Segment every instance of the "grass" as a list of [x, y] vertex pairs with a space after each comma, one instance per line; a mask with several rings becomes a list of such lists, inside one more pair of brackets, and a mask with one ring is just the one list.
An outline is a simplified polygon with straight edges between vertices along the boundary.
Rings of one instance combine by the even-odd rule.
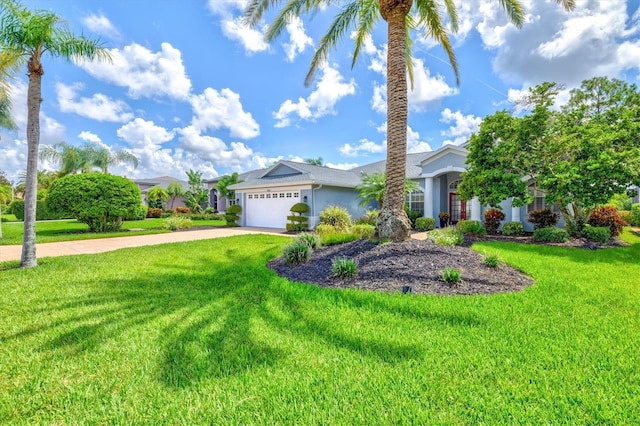
[[[164, 219], [148, 219], [136, 221], [125, 221], [121, 232], [101, 233], [92, 233], [88, 231], [88, 226], [73, 219], [71, 220], [49, 221], [40, 221], [36, 223], [36, 242], [40, 243], [79, 240], [128, 236], [162, 233], [171, 232], [166, 229], [162, 229]], [[0, 239], [0, 245], [11, 245], [22, 244], [24, 222], [6, 222], [2, 224], [2, 239]], [[199, 220], [193, 222], [193, 228], [200, 226], [223, 226], [227, 223], [223, 220]]]
[[536, 284], [520, 293], [485, 296], [425, 296], [322, 289], [281, 279], [264, 266], [291, 240], [278, 236], [247, 236], [129, 249], [101, 254], [41, 259], [39, 268], [23, 270], [0, 264], [0, 270], [0, 350], [0, 423], [23, 424], [437, 424], [640, 424], [640, 402], [640, 279], [640, 238], [627, 232], [624, 236], [633, 246], [595, 251], [486, 241], [473, 248], [492, 254], [534, 276]]

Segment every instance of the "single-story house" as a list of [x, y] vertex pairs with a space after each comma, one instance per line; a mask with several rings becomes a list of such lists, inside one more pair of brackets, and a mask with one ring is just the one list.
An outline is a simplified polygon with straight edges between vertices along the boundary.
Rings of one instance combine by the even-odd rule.
[[[140, 179], [131, 179], [140, 188], [142, 195], [142, 200], [145, 205], [148, 205], [147, 194], [148, 189], [156, 185], [166, 189], [171, 182], [177, 182], [182, 186], [183, 190], [188, 190], [189, 188], [188, 182], [169, 176], [161, 176], [157, 177]], [[167, 208], [172, 209], [185, 206], [184, 202], [185, 198], [183, 197], [179, 197], [174, 200], [167, 201]]]
[[[319, 223], [319, 213], [329, 205], [337, 205], [346, 208], [354, 219], [364, 215], [368, 206], [362, 206], [355, 187], [362, 182], [362, 175], [385, 171], [385, 160], [347, 170], [341, 170], [285, 160], [281, 160], [271, 167], [246, 173], [242, 178], [243, 182], [230, 186], [236, 193], [236, 202], [242, 206], [241, 225], [255, 227], [285, 228], [290, 209], [295, 203], [303, 202], [309, 205], [309, 224], [312, 229]], [[407, 154], [406, 177], [418, 183], [420, 190], [406, 195], [406, 200], [411, 210], [420, 212], [423, 216], [438, 219], [439, 212], [448, 212], [453, 223], [462, 219], [483, 220], [483, 213], [486, 207], [481, 206], [477, 198], [463, 203], [457, 193], [468, 152], [463, 146], [446, 145], [435, 151]], [[532, 225], [525, 221], [529, 211], [545, 207], [544, 195], [531, 187], [534, 202], [528, 206], [512, 207], [510, 200], [505, 200], [501, 206], [506, 217], [505, 221], [521, 221], [527, 230], [532, 230]]]

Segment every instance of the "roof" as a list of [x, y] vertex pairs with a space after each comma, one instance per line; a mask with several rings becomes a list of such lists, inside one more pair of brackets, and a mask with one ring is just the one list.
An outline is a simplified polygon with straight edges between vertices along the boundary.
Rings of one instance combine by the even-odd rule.
[[[433, 153], [438, 151], [431, 151], [433, 152], [412, 153], [407, 155], [406, 168], [406, 178], [411, 179], [419, 178], [422, 172], [421, 163]], [[384, 173], [386, 168], [386, 160], [382, 160], [377, 162], [351, 169], [352, 172], [363, 174]]]
[[130, 179], [138, 185], [144, 185], [153, 186], [157, 185], [162, 187], [166, 189], [170, 183], [174, 182], [178, 182], [184, 188], [188, 188], [188, 182], [183, 180], [178, 179], [170, 176], [161, 176], [157, 177], [136, 179]]

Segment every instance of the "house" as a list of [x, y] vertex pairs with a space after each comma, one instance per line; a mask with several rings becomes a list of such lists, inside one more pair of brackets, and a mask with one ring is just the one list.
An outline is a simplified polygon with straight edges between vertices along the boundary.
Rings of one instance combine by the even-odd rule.
[[[348, 170], [341, 170], [290, 161], [281, 160], [271, 167], [243, 174], [241, 183], [230, 186], [236, 193], [234, 202], [242, 205], [241, 225], [255, 227], [285, 228], [290, 209], [295, 203], [303, 202], [309, 205], [309, 224], [312, 229], [318, 224], [320, 212], [331, 204], [343, 207], [355, 218], [363, 216], [367, 209], [376, 205], [362, 206], [355, 187], [362, 182], [362, 175], [385, 171], [386, 159]], [[406, 177], [418, 183], [419, 190], [406, 195], [406, 201], [410, 209], [419, 212], [424, 216], [437, 219], [440, 212], [448, 212], [453, 223], [463, 219], [482, 221], [486, 206], [481, 206], [477, 198], [465, 202], [460, 199], [457, 190], [466, 167], [465, 163], [468, 152], [463, 146], [446, 145], [435, 151], [407, 154]], [[500, 205], [506, 217], [504, 222], [521, 221], [527, 231], [534, 228], [526, 220], [530, 211], [546, 207], [543, 193], [536, 190], [532, 183], [530, 191], [534, 198], [530, 205], [518, 207], [512, 206], [510, 200], [506, 200]]]
[[[140, 188], [142, 195], [142, 200], [145, 205], [148, 205], [147, 198], [147, 193], [148, 189], [154, 186], [160, 186], [166, 189], [171, 182], [178, 182], [184, 190], [190, 189], [187, 182], [170, 176], [161, 176], [157, 177], [140, 179], [131, 179]], [[172, 209], [185, 206], [184, 202], [185, 198], [183, 197], [179, 197], [174, 200], [169, 200], [167, 203], [167, 208]]]
[[[209, 197], [209, 206], [213, 208], [217, 212], [224, 212], [228, 206], [236, 204], [236, 199], [229, 200], [218, 193], [217, 185], [222, 176], [221, 176], [203, 181], [207, 186]], [[238, 174], [238, 179], [240, 182], [251, 179], [267, 170], [268, 169], [260, 169]]]

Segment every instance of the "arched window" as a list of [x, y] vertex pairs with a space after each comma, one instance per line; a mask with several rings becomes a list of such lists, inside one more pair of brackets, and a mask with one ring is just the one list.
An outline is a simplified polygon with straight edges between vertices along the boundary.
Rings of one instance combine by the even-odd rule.
[[424, 193], [419, 190], [417, 191], [413, 191], [405, 195], [405, 201], [409, 207], [410, 210], [418, 212], [422, 215], [424, 215]]
[[452, 192], [457, 192], [457, 189], [459, 185], [462, 181], [462, 179], [461, 179], [453, 181], [449, 185], [449, 191]]

